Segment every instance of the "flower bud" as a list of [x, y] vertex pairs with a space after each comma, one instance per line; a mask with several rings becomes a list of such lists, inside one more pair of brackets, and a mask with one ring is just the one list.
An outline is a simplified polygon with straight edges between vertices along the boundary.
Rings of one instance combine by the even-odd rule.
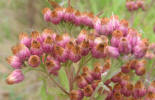
[[140, 76], [145, 74], [146, 70], [145, 71], [146, 60], [142, 60], [138, 62], [135, 68], [136, 74]]
[[73, 100], [82, 100], [84, 96], [84, 94], [82, 90], [72, 90], [70, 93], [70, 99]]
[[128, 63], [126, 64], [121, 67], [121, 71], [124, 73], [129, 73], [131, 69], [130, 66], [131, 68], [130, 63]]
[[101, 81], [102, 80], [94, 80], [91, 84], [94, 91], [96, 89]]
[[108, 55], [110, 56], [108, 57], [117, 58], [120, 56], [118, 49], [118, 48], [110, 46], [107, 46], [106, 49], [107, 56]]
[[58, 15], [58, 13], [54, 10], [53, 12], [52, 10], [50, 17], [50, 21], [54, 24], [59, 24], [61, 20], [61, 19]]
[[83, 87], [87, 86], [88, 83], [87, 82], [83, 76], [78, 76], [76, 80], [77, 82], [78, 87], [81, 88], [85, 88]]
[[70, 51], [69, 58], [69, 59], [75, 63], [79, 61], [81, 58], [81, 49], [78, 45], [74, 45], [71, 49]]
[[120, 43], [120, 39], [123, 37], [123, 33], [121, 31], [117, 30], [116, 30], [112, 33], [111, 44], [112, 46], [117, 47], [118, 47]]
[[73, 22], [75, 19], [75, 12], [74, 14], [75, 10], [71, 7], [69, 7], [65, 9], [64, 17], [63, 17], [65, 21]]
[[120, 53], [127, 54], [129, 54], [131, 51], [131, 45], [130, 45], [128, 40], [126, 39], [128, 38], [123, 37], [122, 39], [121, 37], [120, 43], [118, 48], [119, 48]]
[[15, 54], [18, 58], [19, 57], [21, 61], [25, 61], [24, 60], [28, 59], [29, 55], [30, 57], [30, 52], [28, 48], [23, 44], [17, 44], [16, 46], [12, 47], [12, 51], [14, 55]]
[[134, 87], [133, 92], [133, 97], [136, 98], [142, 97], [145, 96], [146, 92], [146, 89], [143, 83], [141, 82], [143, 81], [137, 81]]
[[12, 67], [17, 69], [22, 67], [22, 63], [19, 57], [15, 56], [11, 56], [6, 59], [7, 61]]
[[87, 31], [85, 30], [81, 30], [81, 31], [77, 38], [77, 43], [79, 43], [79, 44], [85, 40], [86, 40], [87, 36]]
[[115, 83], [119, 82], [120, 84], [121, 80], [121, 77], [124, 75], [122, 74], [124, 73], [120, 72], [118, 73], [111, 78], [111, 80]]
[[102, 34], [101, 29], [102, 25], [101, 27], [101, 22], [100, 18], [96, 17], [95, 17], [93, 22], [94, 24], [94, 28], [98, 34]]
[[102, 18], [101, 21], [101, 32], [98, 34], [104, 35], [108, 35], [112, 33], [113, 29], [112, 23], [110, 23], [110, 19], [108, 18]]
[[53, 49], [53, 41], [51, 37], [49, 36], [46, 38], [45, 39], [43, 43], [42, 48], [45, 53], [51, 53]]
[[102, 68], [102, 67], [99, 63], [95, 63], [94, 66], [94, 68], [92, 74], [95, 80], [101, 80]]
[[84, 87], [84, 95], [88, 97], [90, 97], [93, 93], [93, 89], [91, 85], [86, 85], [88, 86]]
[[94, 15], [91, 13], [82, 13], [81, 16], [81, 24], [91, 27], [93, 27], [93, 21]]
[[127, 39], [132, 47], [135, 47], [140, 40], [140, 37], [137, 31], [133, 29], [129, 29], [129, 32], [127, 36]]
[[50, 20], [51, 10], [48, 8], [44, 8], [42, 12], [43, 12], [44, 18], [45, 21], [49, 22]]
[[123, 95], [119, 92], [115, 92], [112, 97], [112, 100], [124, 100], [123, 97]]
[[44, 40], [48, 37], [51, 37], [54, 41], [55, 39], [55, 35], [56, 35], [52, 30], [45, 28], [47, 29], [44, 29], [41, 35], [42, 41], [46, 41]]
[[57, 34], [55, 40], [57, 45], [63, 47], [65, 47], [70, 40], [70, 35], [69, 37], [68, 33], [63, 34], [62, 36]]
[[44, 43], [43, 42], [43, 38], [42, 38], [40, 33], [37, 31], [32, 31], [31, 34], [31, 38], [32, 36], [31, 41], [31, 45], [32, 43], [32, 41], [35, 40], [41, 43], [40, 44]]
[[154, 100], [155, 98], [155, 93], [151, 92], [148, 92], [145, 98], [145, 100]]
[[68, 59], [68, 54], [67, 50], [59, 46], [56, 46], [55, 44], [54, 49], [53, 55], [58, 61], [62, 62], [66, 62]]
[[94, 45], [91, 50], [92, 56], [96, 58], [102, 58], [106, 56], [105, 51], [105, 49], [107, 45], [107, 43], [106, 43], [101, 39], [103, 38], [96, 38], [94, 41]]
[[115, 84], [113, 88], [113, 92], [120, 92], [122, 87], [118, 82], [117, 84]]
[[154, 93], [155, 93], [155, 80], [153, 81], [152, 81], [148, 88], [148, 91], [150, 91]]
[[21, 44], [23, 44], [29, 48], [31, 44], [31, 39], [29, 38], [27, 33], [22, 32], [22, 33], [19, 34], [19, 39]]
[[28, 60], [28, 64], [32, 67], [38, 67], [40, 64], [40, 57], [36, 55], [31, 55]]
[[11, 85], [14, 84], [22, 82], [24, 79], [24, 75], [23, 75], [21, 70], [19, 69], [14, 70], [8, 77], [7, 76], [6, 82]]
[[143, 58], [141, 57], [145, 56], [147, 49], [148, 48], [145, 42], [146, 41], [139, 41], [137, 45], [133, 48], [133, 53], [136, 58]]
[[83, 73], [82, 74], [82, 75], [88, 83], [91, 83], [94, 79], [90, 72], [85, 72]]
[[123, 36], [126, 36], [128, 33], [128, 21], [127, 21], [124, 19], [120, 21], [120, 25], [119, 29], [123, 34]]
[[31, 43], [31, 47], [30, 50], [32, 55], [36, 55], [41, 56], [43, 54], [43, 50], [39, 41], [35, 40], [34, 39]]
[[80, 45], [81, 51], [81, 55], [84, 56], [88, 55], [88, 54], [90, 50], [90, 48], [89, 41], [84, 40]]
[[47, 69], [50, 74], [58, 75], [57, 74], [59, 73], [57, 73], [60, 68], [61, 68], [60, 64], [57, 60], [49, 59], [51, 60], [47, 60], [46, 63]]
[[129, 81], [127, 84], [122, 87], [121, 92], [124, 96], [128, 97], [132, 95], [133, 90], [133, 86]]

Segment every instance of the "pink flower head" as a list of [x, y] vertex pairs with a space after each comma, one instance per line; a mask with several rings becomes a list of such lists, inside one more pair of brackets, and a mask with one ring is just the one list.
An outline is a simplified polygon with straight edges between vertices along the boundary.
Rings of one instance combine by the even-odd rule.
[[88, 34], [87, 38], [89, 42], [89, 44], [90, 46], [88, 47], [93, 48], [94, 44], [95, 36], [92, 32], [91, 34]]
[[62, 36], [57, 34], [55, 40], [57, 45], [62, 46], [60, 47], [65, 47], [66, 45], [70, 40], [70, 36], [66, 33], [67, 34], [63, 34]]
[[151, 92], [152, 91], [149, 91], [146, 96], [145, 99], [146, 100], [155, 100], [155, 93]]
[[93, 21], [94, 25], [94, 28], [98, 34], [102, 34], [101, 29], [101, 19], [97, 17], [95, 17]]
[[84, 88], [83, 92], [84, 90], [84, 96], [90, 97], [93, 93], [93, 89], [91, 85], [88, 85], [85, 87]]
[[22, 67], [22, 63], [19, 57], [15, 56], [11, 56], [7, 58], [7, 61], [12, 67], [17, 69]]
[[91, 83], [94, 79], [91, 73], [89, 72], [86, 72], [82, 73], [82, 75], [88, 83]]
[[132, 47], [135, 47], [138, 43], [140, 41], [140, 37], [139, 33], [135, 30], [133, 29], [129, 29], [129, 32], [127, 36], [127, 39]]
[[32, 39], [31, 37], [31, 44], [33, 40], [36, 40], [40, 42], [41, 45], [43, 42], [43, 38], [42, 38], [40, 33], [37, 31], [32, 31], [31, 35]]
[[49, 35], [44, 41], [42, 47], [43, 51], [46, 53], [51, 53], [53, 49], [53, 41], [51, 37]]
[[81, 30], [81, 31], [77, 38], [77, 43], [80, 43], [87, 39], [87, 31], [85, 30]]
[[58, 15], [58, 13], [54, 10], [53, 12], [52, 10], [50, 17], [51, 15], [50, 20], [53, 24], [59, 24], [61, 20], [61, 19]]
[[44, 20], [48, 22], [50, 21], [51, 10], [48, 8], [44, 8], [43, 10]]
[[12, 51], [14, 55], [15, 54], [18, 58], [19, 57], [21, 61], [25, 61], [24, 60], [28, 59], [29, 55], [30, 57], [30, 52], [28, 48], [23, 44], [17, 44], [16, 46], [12, 47]]
[[111, 78], [112, 82], [117, 83], [117, 82], [120, 83], [121, 81], [121, 77], [124, 75], [122, 74], [124, 73], [120, 72], [118, 73]]
[[133, 1], [127, 1], [126, 3], [126, 7], [128, 10], [129, 11], [133, 11], [134, 9], [135, 2]]
[[52, 59], [48, 60], [46, 62], [47, 69], [50, 74], [52, 74], [57, 75], [59, 70], [61, 67], [59, 61]]
[[140, 41], [139, 41], [135, 47], [133, 49], [133, 53], [136, 58], [143, 58], [141, 57], [145, 56], [146, 52], [148, 48], [148, 42], [144, 40]]
[[132, 83], [129, 82], [121, 88], [121, 92], [124, 96], [128, 97], [132, 95], [133, 89], [134, 88], [132, 84]]
[[41, 61], [40, 62], [40, 57], [36, 55], [31, 55], [28, 60], [28, 64], [32, 67], [38, 67], [40, 65]]
[[93, 27], [93, 21], [94, 15], [91, 13], [82, 13], [81, 16], [81, 24], [88, 26]]
[[124, 100], [123, 97], [123, 95], [119, 92], [114, 92], [111, 100]]
[[124, 74], [121, 78], [120, 84], [122, 87], [127, 84], [128, 84], [128, 83], [130, 80], [130, 76], [128, 74]]
[[78, 76], [76, 80], [77, 82], [77, 84], [79, 88], [83, 88], [88, 85], [88, 84], [84, 77], [82, 76]]
[[71, 49], [70, 51], [69, 58], [69, 59], [75, 63], [79, 61], [81, 58], [81, 49], [78, 45], [74, 45]]
[[106, 49], [107, 56], [108, 55], [110, 56], [108, 57], [117, 58], [120, 56], [118, 49], [118, 48], [110, 46], [107, 46]]
[[91, 84], [94, 91], [96, 89], [101, 81], [102, 80], [94, 80]]
[[123, 34], [123, 36], [126, 36], [128, 33], [128, 21], [127, 21], [124, 19], [120, 21], [120, 24], [119, 29]]
[[101, 32], [98, 34], [107, 35], [112, 34], [113, 28], [113, 26], [111, 22], [110, 24], [110, 19], [108, 18], [102, 18], [101, 21]]
[[148, 91], [150, 91], [154, 93], [155, 95], [155, 80], [153, 81], [152, 81], [148, 88]]
[[146, 93], [146, 89], [143, 83], [141, 82], [143, 81], [137, 81], [134, 87], [133, 92], [133, 97], [135, 98], [144, 97]]
[[129, 73], [131, 69], [130, 63], [128, 63], [126, 64], [121, 67], [121, 71], [124, 73]]
[[64, 18], [65, 21], [73, 22], [75, 19], [75, 10], [71, 7], [69, 7], [65, 9]]
[[138, 60], [134, 59], [136, 60], [131, 60], [130, 63], [130, 68], [132, 69], [136, 69], [137, 63], [138, 65]]
[[106, 56], [105, 51], [105, 47], [106, 49], [107, 44], [101, 37], [97, 37], [94, 41], [94, 44], [91, 50], [92, 56], [96, 58], [102, 58]]
[[121, 90], [122, 86], [118, 83], [114, 85], [113, 88], [113, 92], [121, 92]]
[[19, 34], [19, 39], [21, 44], [23, 44], [29, 48], [31, 44], [31, 39], [29, 38], [27, 33], [22, 32], [22, 33]]
[[62, 62], [66, 62], [68, 59], [69, 54], [68, 53], [67, 49], [62, 48], [64, 47], [56, 46], [55, 44], [52, 54], [53, 52], [53, 56], [59, 61]]
[[146, 62], [145, 60], [142, 60], [138, 62], [135, 68], [136, 74], [140, 76], [145, 74], [146, 70], [145, 68]]
[[56, 9], [55, 7], [55, 10], [57, 14], [58, 18], [60, 18], [62, 20], [64, 16], [65, 12], [65, 9], [61, 7], [57, 7]]
[[84, 96], [84, 95], [83, 91], [79, 89], [80, 90], [72, 90], [70, 93], [70, 99], [73, 100], [82, 100]]
[[88, 55], [88, 54], [90, 50], [90, 48], [89, 41], [84, 40], [80, 45], [81, 51], [81, 55], [84, 56]]
[[94, 66], [94, 70], [93, 68], [92, 74], [95, 80], [101, 80], [102, 68], [102, 67], [99, 63], [95, 63]]
[[31, 47], [30, 50], [32, 55], [36, 55], [41, 56], [43, 54], [43, 50], [39, 41], [35, 40], [34, 39], [31, 43]]
[[109, 21], [108, 25], [110, 28], [112, 24], [112, 29], [109, 31], [112, 35], [112, 33], [114, 30], [118, 30], [120, 26], [120, 22], [118, 16], [114, 15], [112, 15], [110, 19], [110, 23]]
[[117, 47], [119, 46], [121, 38], [123, 37], [123, 33], [121, 31], [117, 30], [116, 30], [112, 33], [111, 44], [112, 46]]
[[73, 12], [75, 13], [75, 17], [74, 21], [73, 21], [75, 25], [81, 25], [81, 19], [82, 21], [81, 16], [82, 16], [81, 12], [77, 10], [78, 11]]
[[125, 54], [129, 54], [131, 52], [131, 48], [132, 49], [130, 44], [128, 40], [126, 39], [128, 38], [122, 37], [120, 41], [119, 47], [117, 48], [119, 48], [119, 52]]
[[21, 70], [19, 69], [14, 70], [8, 77], [7, 76], [6, 82], [11, 85], [14, 84], [22, 82], [24, 79], [24, 75], [23, 75]]
[[41, 36], [43, 42], [47, 37], [51, 37], [53, 41], [54, 39], [55, 41], [55, 38], [56, 34], [51, 30], [46, 28], [47, 29], [44, 29], [41, 35]]

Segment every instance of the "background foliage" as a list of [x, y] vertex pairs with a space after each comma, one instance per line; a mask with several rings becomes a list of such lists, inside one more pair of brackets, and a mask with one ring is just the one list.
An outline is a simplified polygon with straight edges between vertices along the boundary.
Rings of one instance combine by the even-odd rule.
[[[6, 63], [5, 59], [9, 54], [10, 56], [11, 52], [9, 48], [16, 43], [18, 38], [18, 34], [21, 32], [25, 32], [30, 33], [31, 31], [36, 29], [40, 31], [47, 27], [56, 30], [55, 26], [49, 23], [47, 23], [43, 20], [42, 9], [47, 6], [52, 7], [48, 4], [48, 0], [0, 0], [0, 100], [62, 100], [63, 94], [59, 94], [59, 90], [56, 91], [54, 87], [50, 89], [44, 85], [48, 83], [50, 87], [53, 84], [49, 82], [46, 83], [43, 79], [39, 78], [39, 79], [35, 77], [40, 77], [37, 73], [33, 72], [26, 73], [26, 77], [25, 81], [19, 84], [11, 86], [8, 86], [5, 82], [5, 78], [10, 71], [11, 71], [11, 67]], [[124, 18], [128, 20], [132, 26], [133, 27], [137, 29], [142, 35], [144, 37], [148, 38], [151, 42], [155, 42], [155, 34], [153, 31], [153, 26], [155, 22], [155, 5], [154, 0], [146, 0], [146, 9], [145, 11], [139, 10], [135, 12], [128, 12], [125, 6], [125, 4], [126, 0], [71, 0], [71, 5], [75, 8], [80, 10], [81, 11], [90, 11], [94, 13], [94, 14], [98, 14], [99, 12], [103, 12], [102, 16], [105, 17], [104, 16], [108, 17], [114, 14], [119, 15], [120, 19]], [[65, 88], [68, 88], [67, 84], [67, 80], [64, 76], [65, 73], [61, 69], [61, 73], [59, 77], [59, 78]], [[57, 1], [60, 5], [67, 6], [67, 0], [54, 0]], [[46, 92], [48, 92], [47, 96]]]

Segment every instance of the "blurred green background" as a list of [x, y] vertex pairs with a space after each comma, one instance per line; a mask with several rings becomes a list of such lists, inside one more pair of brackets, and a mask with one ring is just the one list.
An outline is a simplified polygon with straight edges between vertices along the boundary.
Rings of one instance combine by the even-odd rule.
[[[45, 82], [40, 81], [41, 79], [36, 78], [40, 75], [34, 72], [32, 73], [28, 73], [27, 72], [25, 81], [19, 84], [11, 86], [9, 86], [5, 83], [5, 79], [8, 74], [11, 70], [11, 69], [5, 60], [7, 56], [11, 55], [11, 51], [10, 49], [13, 45], [17, 43], [18, 38], [18, 34], [21, 32], [25, 32], [29, 33], [33, 30], [35, 30], [42, 31], [43, 29], [49, 27], [47, 28], [55, 29], [54, 25], [47, 23], [43, 20], [42, 9], [45, 7], [51, 7], [47, 0], [0, 0], [0, 100], [63, 100], [56, 96], [56, 92], [54, 88], [53, 89], [48, 91], [49, 93], [53, 95], [47, 96], [46, 95], [46, 88], [44, 85]], [[80, 10], [81, 11], [90, 11], [94, 13], [94, 14], [98, 14], [99, 12], [104, 11], [103, 12], [102, 16], [106, 16], [108, 17], [112, 15], [113, 14], [118, 15], [120, 19], [127, 19], [130, 23], [130, 25], [133, 24], [132, 26], [136, 29], [141, 33], [143, 37], [148, 38], [151, 42], [155, 42], [155, 34], [153, 31], [153, 26], [155, 22], [155, 0], [145, 0], [146, 9], [147, 10], [143, 11], [141, 9], [137, 11], [132, 13], [128, 12], [125, 6], [125, 4], [126, 0], [71, 0], [71, 5], [75, 8]], [[56, 0], [59, 4], [63, 6], [67, 6], [67, 0]], [[67, 84], [65, 77], [64, 79], [62, 74], [59, 78], [63, 79], [63, 84]], [[133, 18], [134, 18], [133, 22], [131, 22], [132, 17]], [[60, 96], [62, 95], [57, 95]]]

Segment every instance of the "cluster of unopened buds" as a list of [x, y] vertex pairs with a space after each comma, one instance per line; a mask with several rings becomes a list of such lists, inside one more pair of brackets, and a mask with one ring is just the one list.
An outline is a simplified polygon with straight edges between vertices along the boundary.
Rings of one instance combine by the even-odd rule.
[[[26, 68], [23, 66], [28, 66], [32, 69], [38, 69], [45, 73], [49, 76], [53, 75], [58, 77], [60, 68], [64, 67], [64, 69], [70, 71], [65, 74], [70, 78], [68, 78], [70, 89], [69, 93], [65, 90], [58, 84], [57, 86], [70, 97], [71, 100], [81, 100], [86, 97], [94, 98], [96, 92], [100, 94], [107, 94], [106, 100], [143, 100], [145, 97], [145, 100], [155, 100], [155, 81], [149, 82], [150, 85], [146, 84], [144, 80], [142, 80], [145, 76], [148, 57], [151, 59], [155, 57], [153, 56], [150, 57], [149, 52], [153, 55], [151, 47], [146, 39], [142, 39], [140, 33], [134, 29], [128, 27], [128, 23], [125, 19], [121, 20], [116, 16], [111, 16], [111, 18], [100, 18], [96, 16], [91, 13], [83, 13], [70, 7], [65, 8], [58, 6], [56, 6], [53, 11], [48, 8], [43, 8], [44, 19], [48, 22], [55, 24], [66, 23], [70, 23], [76, 26], [84, 26], [91, 27], [87, 30], [81, 30], [78, 36], [74, 37], [68, 33], [57, 33], [50, 29], [44, 29], [41, 35], [38, 31], [32, 31], [30, 38], [27, 33], [23, 33], [19, 34], [19, 43], [12, 48], [13, 55], [7, 58], [8, 63], [14, 68], [14, 71], [10, 74], [6, 80], [8, 84], [13, 84], [18, 83], [24, 80], [24, 76], [21, 70]], [[86, 66], [90, 60], [99, 60], [99, 62], [95, 62], [93, 66]], [[135, 83], [133, 79], [131, 79], [135, 76], [141, 77]], [[77, 72], [75, 72], [75, 63], [78, 68]], [[118, 61], [119, 64], [115, 64], [114, 61]], [[76, 81], [76, 87], [74, 84]], [[113, 70], [117, 70], [116, 72]]]
[[145, 6], [144, 3], [145, 5], [144, 0], [126, 0], [126, 7], [128, 10], [129, 11], [135, 11], [141, 8], [143, 10], [145, 10]]

